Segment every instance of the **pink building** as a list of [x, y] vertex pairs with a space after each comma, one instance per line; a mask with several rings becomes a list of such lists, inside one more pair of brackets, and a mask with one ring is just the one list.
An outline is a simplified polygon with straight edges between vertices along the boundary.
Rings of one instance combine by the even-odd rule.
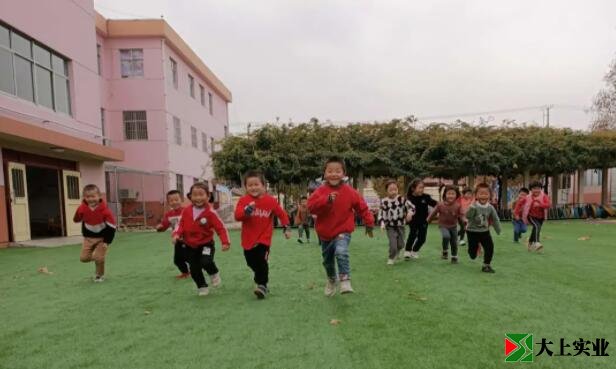
[[[117, 21], [104, 19], [94, 9], [92, 0], [69, 0], [45, 1], [0, 1], [0, 162], [0, 245], [35, 238], [80, 234], [80, 227], [72, 222], [72, 214], [80, 201], [82, 185], [93, 182], [105, 193], [110, 186], [104, 170], [111, 167], [158, 174], [167, 189], [179, 186], [185, 191], [196, 178], [209, 180], [212, 176], [210, 156], [217, 140], [225, 136], [228, 129], [227, 105], [231, 100], [230, 92], [164, 20]], [[140, 196], [162, 200], [161, 194], [144, 192]]]

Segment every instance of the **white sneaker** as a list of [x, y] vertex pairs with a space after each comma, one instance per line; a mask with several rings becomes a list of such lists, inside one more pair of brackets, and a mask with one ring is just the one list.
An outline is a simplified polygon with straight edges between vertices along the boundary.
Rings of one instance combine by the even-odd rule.
[[105, 279], [104, 276], [95, 276], [94, 281], [96, 283], [100, 283], [104, 282]]
[[529, 252], [536, 251], [537, 247], [537, 243], [535, 241], [534, 243], [530, 243], [528, 247], [528, 250]]
[[217, 274], [211, 275], [211, 284], [213, 287], [217, 287], [220, 286], [221, 282], [221, 278], [219, 274], [220, 273], [215, 273]]
[[209, 294], [209, 290], [208, 287], [203, 287], [198, 289], [198, 296], [207, 296]]
[[394, 265], [395, 263], [395, 259], [388, 259], [387, 264], [388, 265]]
[[411, 252], [410, 254], [410, 258], [414, 259], [418, 259], [419, 258], [419, 254], [416, 252]]
[[539, 242], [535, 243], [535, 250], [533, 251], [539, 251], [543, 249], [543, 245]]
[[412, 256], [412, 252], [408, 251], [405, 250], [404, 253], [404, 257], [406, 260], [410, 260], [410, 259]]
[[460, 246], [464, 246], [466, 245], [466, 241], [462, 240], [459, 240], [459, 244]]
[[354, 291], [351, 285], [351, 283], [349, 279], [340, 282], [340, 293], [342, 294], [353, 293]]
[[336, 291], [336, 282], [329, 279], [328, 278], [325, 288], [325, 294], [327, 297], [331, 297], [335, 295]]

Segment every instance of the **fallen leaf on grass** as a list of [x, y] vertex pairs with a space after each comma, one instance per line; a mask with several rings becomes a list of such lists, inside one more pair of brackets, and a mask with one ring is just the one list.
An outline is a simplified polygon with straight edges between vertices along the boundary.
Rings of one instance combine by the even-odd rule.
[[52, 275], [53, 273], [54, 272], [50, 272], [46, 266], [42, 267], [41, 267], [37, 269], [38, 272], [43, 274]]
[[151, 311], [147, 310], [145, 310], [144, 313], [146, 315], [150, 315], [151, 313]]
[[410, 293], [409, 291], [408, 297], [414, 299], [418, 301], [427, 301], [427, 297], [421, 296], [419, 295], [415, 292], [411, 291]]
[[591, 237], [589, 236], [582, 236], [577, 239], [580, 241], [586, 241], [591, 239]]
[[340, 324], [341, 322], [340, 320], [336, 319], [332, 319], [331, 321], [330, 319], [330, 324], [336, 326]]

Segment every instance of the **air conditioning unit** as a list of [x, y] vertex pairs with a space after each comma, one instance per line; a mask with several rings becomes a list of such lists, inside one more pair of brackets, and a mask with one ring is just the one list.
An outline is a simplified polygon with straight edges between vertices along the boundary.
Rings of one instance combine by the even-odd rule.
[[139, 193], [136, 190], [132, 189], [120, 189], [119, 192], [119, 198], [122, 199], [126, 199], [128, 200], [137, 198]]

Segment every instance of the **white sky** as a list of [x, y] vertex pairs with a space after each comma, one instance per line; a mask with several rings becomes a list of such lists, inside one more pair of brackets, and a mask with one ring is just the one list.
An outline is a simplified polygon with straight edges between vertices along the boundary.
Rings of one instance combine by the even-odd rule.
[[[304, 1], [282, 0], [95, 0], [95, 7], [106, 16], [115, 18], [164, 17], [233, 93], [234, 100], [230, 107], [231, 131], [244, 130], [247, 122], [260, 123], [273, 120], [301, 122], [313, 117], [334, 122], [386, 120], [413, 114], [422, 118], [554, 104], [550, 120], [553, 125], [585, 129], [592, 116], [580, 108], [590, 105], [593, 97], [603, 85], [602, 77], [616, 54], [616, 0], [517, 0], [437, 0], [429, 1], [387, 0], [316, 0]], [[544, 123], [541, 108], [510, 113], [463, 116], [468, 121], [513, 119]], [[456, 118], [443, 118], [436, 121], [450, 121]]]

